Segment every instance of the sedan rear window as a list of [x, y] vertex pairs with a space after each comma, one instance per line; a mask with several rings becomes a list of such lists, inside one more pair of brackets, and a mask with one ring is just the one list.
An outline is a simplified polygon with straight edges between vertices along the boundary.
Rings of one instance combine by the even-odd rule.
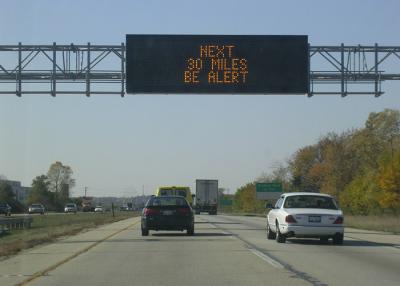
[[328, 197], [317, 196], [309, 195], [299, 195], [297, 196], [291, 196], [287, 197], [284, 204], [284, 208], [307, 208], [328, 209], [337, 210], [338, 208], [337, 204], [336, 203], [332, 198]]
[[184, 198], [176, 197], [154, 197], [149, 201], [147, 206], [189, 206]]

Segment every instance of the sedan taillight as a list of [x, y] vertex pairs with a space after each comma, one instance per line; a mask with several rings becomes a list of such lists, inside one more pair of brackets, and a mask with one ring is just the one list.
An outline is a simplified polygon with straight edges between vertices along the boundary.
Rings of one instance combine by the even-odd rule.
[[285, 222], [288, 223], [297, 223], [297, 222], [293, 216], [292, 215], [288, 215], [287, 217], [286, 215]]
[[335, 221], [332, 223], [337, 224], [343, 224], [343, 220], [344, 221], [342, 216], [338, 216], [340, 217], [337, 217]]

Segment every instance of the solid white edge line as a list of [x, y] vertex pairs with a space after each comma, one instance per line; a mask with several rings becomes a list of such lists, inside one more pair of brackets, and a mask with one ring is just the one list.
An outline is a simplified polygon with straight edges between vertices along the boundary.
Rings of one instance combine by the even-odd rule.
[[276, 268], [280, 269], [284, 269], [284, 266], [282, 264], [268, 256], [261, 252], [255, 249], [251, 248], [249, 248], [250, 251], [257, 256], [271, 265]]

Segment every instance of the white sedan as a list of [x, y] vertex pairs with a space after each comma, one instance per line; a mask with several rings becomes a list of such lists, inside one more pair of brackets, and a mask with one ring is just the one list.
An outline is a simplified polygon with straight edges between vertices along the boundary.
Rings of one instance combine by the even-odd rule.
[[96, 212], [98, 212], [103, 213], [104, 211], [104, 210], [103, 206], [99, 206], [101, 205], [97, 206], [96, 206], [94, 210]]
[[272, 208], [267, 215], [267, 223], [266, 230], [268, 239], [276, 239], [277, 242], [284, 243], [288, 237], [311, 238], [320, 238], [320, 240], [326, 242], [331, 237], [334, 244], [343, 244], [344, 231], [343, 220], [343, 214], [333, 197], [325, 194], [306, 192], [283, 193], [274, 206], [266, 206]]

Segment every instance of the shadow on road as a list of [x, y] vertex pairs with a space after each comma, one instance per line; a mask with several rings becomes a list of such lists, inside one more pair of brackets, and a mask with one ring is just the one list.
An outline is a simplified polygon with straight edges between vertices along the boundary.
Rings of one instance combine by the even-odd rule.
[[354, 231], [346, 231], [345, 234], [359, 234], [376, 235], [396, 235], [395, 233], [385, 232], [370, 232]]
[[[197, 237], [209, 237], [228, 236], [232, 236], [231, 234], [225, 233], [214, 233], [210, 232], [210, 233], [203, 232], [197, 233], [195, 232], [194, 236]], [[176, 233], [154, 233], [150, 234], [153, 236], [160, 237], [174, 237], [189, 236], [185, 233], [178, 233], [174, 232]]]
[[[392, 247], [399, 248], [397, 245], [388, 243], [380, 243], [374, 242], [355, 239], [353, 240], [348, 240], [344, 239], [343, 245], [338, 245], [341, 247], [351, 246], [352, 247]], [[312, 245], [333, 245], [331, 239], [327, 242], [323, 242], [317, 239], [291, 239], [293, 238], [286, 240], [289, 242], [293, 244]]]
[[232, 225], [230, 224], [235, 225], [241, 224], [243, 223], [233, 222], [224, 222], [212, 221], [208, 221], [206, 222], [195, 222], [195, 224], [208, 224], [206, 223], [213, 224], [227, 224]]

